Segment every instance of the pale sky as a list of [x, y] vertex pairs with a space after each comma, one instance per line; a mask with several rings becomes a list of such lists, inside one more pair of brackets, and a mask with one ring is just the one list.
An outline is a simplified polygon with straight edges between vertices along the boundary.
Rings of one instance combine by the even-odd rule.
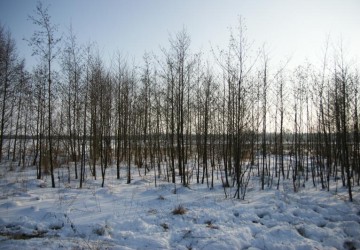
[[[141, 63], [141, 58], [145, 51], [160, 54], [159, 46], [167, 47], [169, 34], [173, 34], [185, 27], [190, 35], [192, 43], [192, 51], [196, 52], [201, 49], [208, 54], [211, 46], [225, 49], [229, 39], [229, 27], [236, 28], [240, 16], [244, 19], [247, 30], [247, 37], [249, 41], [254, 41], [254, 49], [260, 47], [265, 43], [270, 52], [270, 56], [274, 61], [285, 60], [292, 55], [292, 63], [296, 64], [304, 62], [307, 57], [313, 64], [321, 60], [326, 39], [329, 34], [333, 45], [341, 39], [349, 56], [359, 61], [360, 57], [360, 0], [184, 0], [58, 0], [43, 0], [44, 6], [50, 5], [49, 10], [53, 23], [59, 24], [59, 35], [66, 36], [67, 30], [71, 22], [79, 43], [96, 42], [105, 60], [109, 60], [117, 50]], [[30, 37], [36, 27], [26, 18], [33, 13], [36, 5], [36, 0], [0, 0], [0, 23], [9, 29], [16, 41], [20, 57], [25, 57], [29, 69], [35, 63], [35, 59], [31, 57], [31, 50], [22, 39]]]

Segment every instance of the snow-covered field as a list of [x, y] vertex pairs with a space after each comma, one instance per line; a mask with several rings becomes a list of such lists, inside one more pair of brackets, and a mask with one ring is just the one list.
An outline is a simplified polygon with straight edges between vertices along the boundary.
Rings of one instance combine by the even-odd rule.
[[[313, 188], [310, 182], [296, 194], [292, 192], [291, 183], [282, 183], [280, 191], [274, 187], [261, 192], [258, 178], [253, 178], [249, 185], [248, 192], [244, 201], [224, 197], [224, 192], [219, 180], [214, 189], [210, 190], [206, 185], [192, 184], [187, 188], [177, 184], [175, 193], [175, 185], [159, 179], [155, 188], [153, 175], [139, 177], [136, 170], [131, 184], [126, 184], [126, 179], [116, 180], [115, 169], [108, 169], [104, 188], [100, 188], [101, 180], [88, 180], [83, 189], [78, 189], [78, 181], [68, 184], [58, 181], [59, 188], [51, 188], [49, 176], [43, 180], [36, 180], [34, 170], [8, 172], [2, 165], [0, 181], [0, 249], [217, 249], [360, 249], [360, 187], [354, 187], [354, 203], [348, 203], [346, 190], [339, 187], [335, 194], [335, 187], [329, 192]], [[185, 214], [177, 215], [172, 212], [180, 206]], [[232, 193], [236, 190], [227, 190]]]

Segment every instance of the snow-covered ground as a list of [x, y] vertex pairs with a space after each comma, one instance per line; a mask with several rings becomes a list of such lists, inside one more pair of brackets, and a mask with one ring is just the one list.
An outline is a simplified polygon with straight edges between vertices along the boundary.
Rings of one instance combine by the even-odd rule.
[[[292, 193], [291, 182], [283, 182], [279, 191], [275, 187], [261, 191], [258, 178], [252, 178], [244, 201], [229, 198], [225, 199], [224, 192], [219, 180], [212, 191], [206, 185], [192, 184], [187, 188], [177, 184], [175, 193], [175, 185], [159, 179], [155, 188], [153, 175], [139, 177], [136, 170], [131, 184], [126, 184], [126, 179], [116, 180], [115, 169], [108, 169], [104, 188], [100, 188], [101, 180], [88, 180], [83, 189], [78, 189], [78, 182], [73, 181], [69, 184], [58, 181], [59, 188], [51, 189], [49, 176], [42, 180], [36, 180], [34, 170], [8, 172], [2, 165], [0, 181], [0, 249], [217, 249], [360, 249], [360, 188], [355, 186], [353, 203], [348, 202], [346, 190], [339, 187], [335, 194], [335, 186], [330, 193], [313, 187], [310, 182], [297, 193]], [[174, 210], [180, 206], [186, 212], [181, 215], [172, 214]], [[227, 190], [233, 194], [234, 190]]]

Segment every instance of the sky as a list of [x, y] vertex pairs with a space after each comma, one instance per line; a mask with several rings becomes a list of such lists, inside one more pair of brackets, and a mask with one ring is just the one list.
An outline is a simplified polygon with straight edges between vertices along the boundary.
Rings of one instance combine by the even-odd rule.
[[[225, 49], [229, 39], [230, 29], [236, 29], [240, 16], [243, 20], [246, 27], [246, 36], [249, 42], [253, 44], [254, 50], [265, 45], [272, 61], [285, 61], [291, 57], [291, 64], [300, 64], [306, 60], [315, 63], [319, 62], [323, 56], [327, 37], [330, 37], [330, 46], [337, 46], [341, 40], [349, 58], [355, 61], [360, 59], [360, 0], [220, 0], [85, 0], [42, 0], [43, 4], [49, 7], [49, 12], [52, 18], [52, 22], [59, 25], [59, 36], [66, 37], [71, 23], [80, 45], [95, 41], [104, 60], [110, 60], [117, 51], [140, 63], [145, 52], [161, 53], [159, 48], [169, 46], [169, 37], [185, 27], [191, 38], [191, 48], [193, 52], [203, 51], [207, 56], [211, 56], [211, 48]], [[36, 64], [36, 58], [31, 56], [31, 50], [23, 39], [30, 38], [36, 27], [28, 20], [28, 16], [33, 14], [37, 0], [0, 0], [0, 23], [10, 30], [16, 42], [20, 57], [25, 58], [28, 69]]]

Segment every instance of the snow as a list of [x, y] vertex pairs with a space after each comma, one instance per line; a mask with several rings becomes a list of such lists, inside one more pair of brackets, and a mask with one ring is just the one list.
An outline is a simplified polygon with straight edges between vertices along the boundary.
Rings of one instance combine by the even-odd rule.
[[[330, 192], [314, 187], [310, 181], [296, 194], [289, 188], [290, 180], [283, 182], [279, 191], [274, 187], [261, 191], [258, 177], [252, 177], [245, 200], [226, 199], [220, 180], [216, 180], [214, 189], [208, 189], [206, 185], [192, 183], [189, 188], [169, 183], [159, 178], [155, 188], [154, 175], [140, 176], [134, 167], [132, 184], [126, 184], [126, 178], [116, 180], [115, 167], [108, 169], [104, 188], [100, 188], [101, 180], [92, 180], [89, 176], [83, 189], [78, 189], [78, 181], [74, 180], [69, 184], [59, 179], [55, 189], [50, 187], [50, 178], [45, 176], [43, 180], [36, 180], [35, 170], [30, 168], [23, 171], [7, 171], [6, 166], [2, 166], [0, 181], [0, 249], [160, 249], [323, 249], [360, 249], [360, 187], [354, 187], [354, 203], [347, 202], [346, 188], [332, 186]], [[180, 206], [187, 210], [181, 215], [173, 215], [173, 210]], [[66, 173], [67, 169], [59, 169], [57, 175], [62, 177], [62, 172]], [[234, 194], [235, 189], [228, 189], [229, 193]]]

